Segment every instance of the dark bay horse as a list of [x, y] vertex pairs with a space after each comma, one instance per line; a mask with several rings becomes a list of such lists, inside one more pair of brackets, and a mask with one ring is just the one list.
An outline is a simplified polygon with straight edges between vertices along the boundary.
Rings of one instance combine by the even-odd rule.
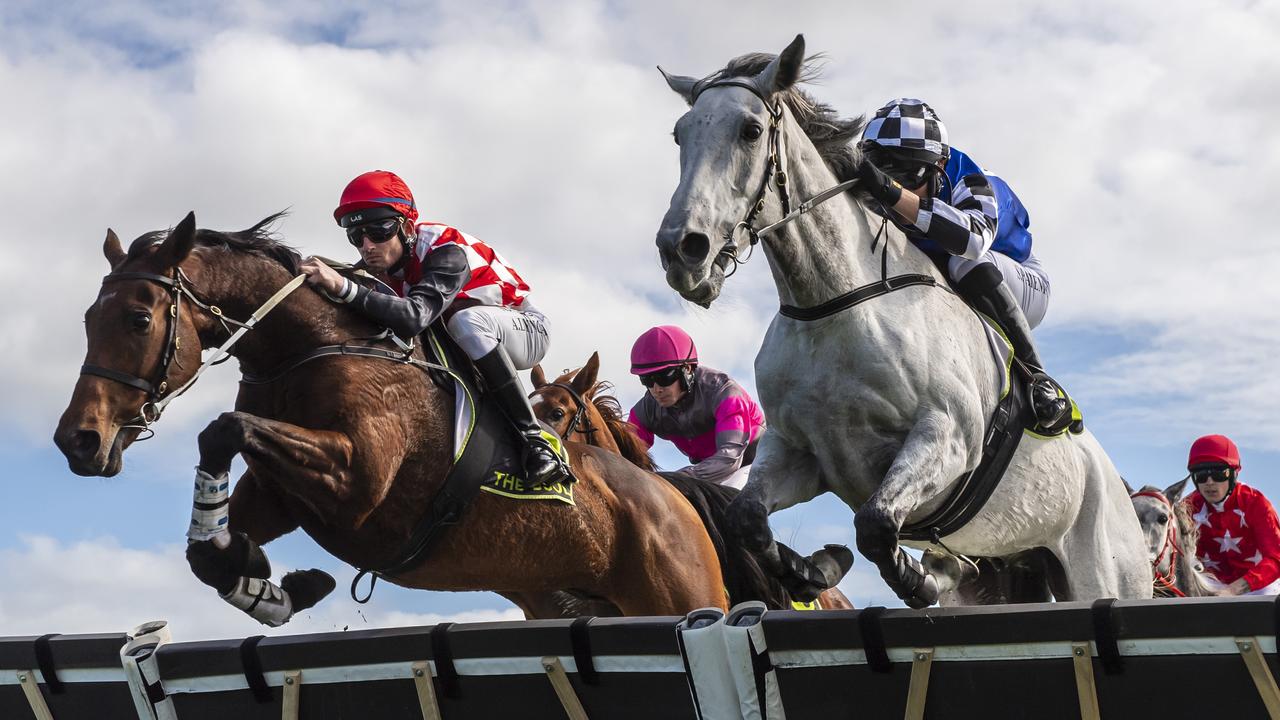
[[[549, 383], [540, 365], [533, 368], [531, 376], [535, 414], [565, 439], [597, 446], [622, 455], [641, 469], [652, 472], [658, 470], [647, 447], [624, 417], [619, 401], [610, 393], [612, 384], [598, 380], [599, 355], [595, 352], [582, 368], [564, 373]], [[778, 580], [764, 570], [752, 554], [728, 540], [721, 532], [726, 510], [739, 491], [731, 488], [695, 480], [676, 478], [669, 480], [653, 474], [652, 482], [672, 483], [697, 510], [719, 556], [731, 605], [750, 600], [760, 600], [774, 608], [793, 608], [791, 597]], [[853, 605], [839, 589], [834, 587], [820, 593], [817, 603], [821, 609], [852, 609]], [[594, 614], [605, 614], [597, 608]]]
[[[289, 295], [231, 350], [246, 374], [275, 378], [263, 384], [241, 384], [235, 411], [221, 414], [199, 436], [201, 478], [224, 479], [236, 453], [248, 463], [229, 498], [230, 542], [194, 541], [187, 550], [194, 571], [228, 600], [253, 577], [258, 601], [287, 606], [270, 624], [279, 624], [331, 591], [334, 581], [319, 571], [289, 574], [278, 589], [266, 580], [271, 570], [259, 546], [300, 527], [331, 554], [359, 568], [385, 567], [401, 553], [452, 463], [453, 397], [415, 366], [376, 358], [333, 355], [291, 368], [293, 360], [310, 349], [373, 337], [380, 331], [349, 310], [305, 287]], [[678, 492], [614, 453], [572, 442], [567, 448], [577, 477], [576, 504], [514, 500], [481, 492], [457, 524], [445, 530], [424, 562], [388, 579], [405, 587], [448, 591], [493, 590], [517, 601], [569, 587], [609, 601], [626, 615], [678, 615], [705, 606], [727, 608], [717, 555], [695, 512]], [[121, 470], [123, 452], [155, 418], [157, 399], [187, 382], [201, 365], [201, 350], [225, 342], [236, 319], [246, 319], [297, 274], [299, 255], [270, 235], [273, 216], [242, 232], [197, 230], [191, 213], [172, 230], [143, 234], [125, 251], [111, 230], [102, 249], [112, 269], [85, 318], [88, 348], [84, 367], [54, 437], [73, 471], [84, 476], [113, 476]], [[236, 605], [266, 623], [253, 608]]]

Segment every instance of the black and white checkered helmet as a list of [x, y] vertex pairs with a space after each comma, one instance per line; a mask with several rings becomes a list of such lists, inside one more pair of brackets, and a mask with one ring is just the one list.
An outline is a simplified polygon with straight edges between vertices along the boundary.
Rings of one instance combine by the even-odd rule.
[[865, 151], [881, 148], [929, 164], [948, 159], [950, 149], [946, 128], [933, 109], [921, 100], [910, 98], [900, 98], [891, 101], [878, 110], [864, 128], [862, 140], [859, 145]]

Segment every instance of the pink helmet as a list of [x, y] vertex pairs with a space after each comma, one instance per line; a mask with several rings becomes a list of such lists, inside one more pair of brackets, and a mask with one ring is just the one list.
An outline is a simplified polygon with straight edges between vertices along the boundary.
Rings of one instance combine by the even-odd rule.
[[691, 337], [681, 328], [671, 325], [653, 327], [640, 336], [633, 345], [631, 353], [631, 374], [636, 375], [645, 375], [687, 363], [697, 365], [698, 359], [696, 347]]

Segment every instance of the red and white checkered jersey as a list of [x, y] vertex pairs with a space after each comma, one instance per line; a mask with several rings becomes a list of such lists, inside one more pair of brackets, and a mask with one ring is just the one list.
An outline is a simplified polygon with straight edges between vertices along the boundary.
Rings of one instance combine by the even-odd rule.
[[405, 293], [422, 278], [422, 265], [429, 264], [427, 259], [432, 250], [450, 244], [462, 247], [468, 261], [471, 277], [456, 297], [494, 306], [519, 307], [531, 289], [521, 277], [496, 251], [475, 237], [444, 224], [426, 222], [416, 225], [417, 235], [414, 251], [405, 267], [403, 282]]

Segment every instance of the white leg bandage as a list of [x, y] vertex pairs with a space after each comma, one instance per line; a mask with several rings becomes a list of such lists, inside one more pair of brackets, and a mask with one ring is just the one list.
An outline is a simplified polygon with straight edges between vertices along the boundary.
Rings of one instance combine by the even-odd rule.
[[215, 477], [197, 468], [194, 492], [192, 517], [187, 536], [190, 542], [213, 540], [220, 548], [229, 545], [230, 537], [227, 527], [229, 518], [228, 510], [229, 500], [229, 478], [227, 472]]
[[291, 600], [285, 591], [268, 580], [253, 578], [241, 577], [233, 589], [220, 597], [233, 606], [243, 611], [260, 622], [271, 627], [279, 627], [288, 621], [293, 613]]

